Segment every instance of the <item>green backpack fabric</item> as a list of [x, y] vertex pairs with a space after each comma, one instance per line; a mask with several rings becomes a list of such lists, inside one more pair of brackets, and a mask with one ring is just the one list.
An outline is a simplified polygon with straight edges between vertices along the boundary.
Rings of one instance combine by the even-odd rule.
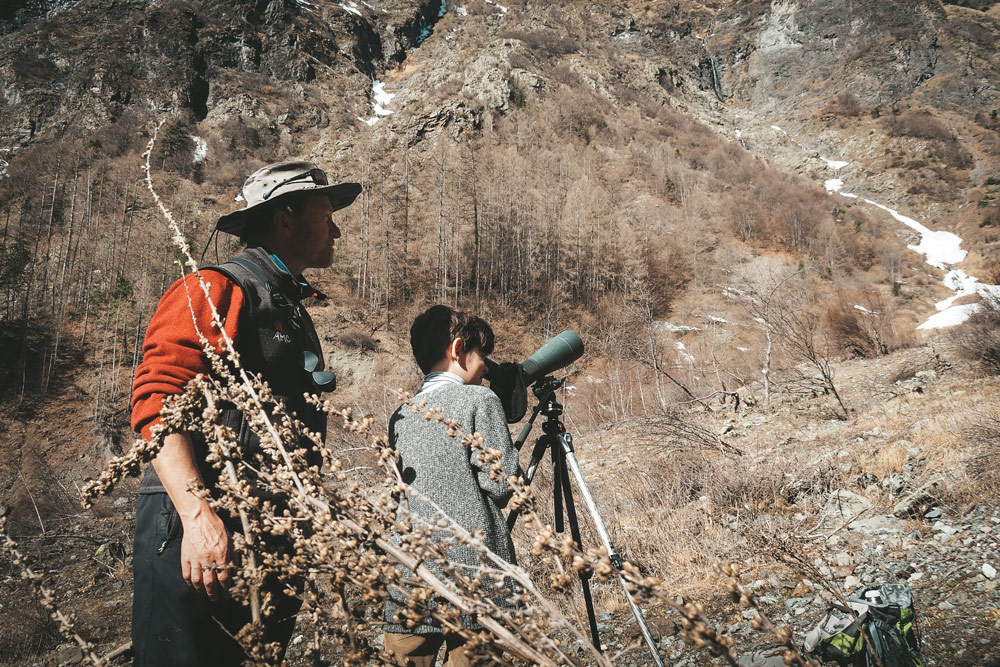
[[[824, 618], [807, 636], [804, 647], [807, 652], [815, 654], [823, 660], [833, 660], [841, 665], [857, 667], [877, 667], [880, 663], [884, 667], [924, 667], [911, 589], [906, 584], [883, 584], [859, 590], [846, 599], [851, 609], [837, 604], [832, 605]], [[862, 625], [859, 629], [855, 616]]]

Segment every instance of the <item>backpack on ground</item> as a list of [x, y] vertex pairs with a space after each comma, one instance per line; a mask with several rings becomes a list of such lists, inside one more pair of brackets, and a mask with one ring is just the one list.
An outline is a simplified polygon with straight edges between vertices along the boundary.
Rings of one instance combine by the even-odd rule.
[[884, 584], [865, 588], [846, 598], [849, 608], [838, 604], [832, 604], [823, 620], [806, 636], [804, 649], [824, 660], [834, 660], [840, 665], [861, 667], [924, 667], [911, 590], [906, 584]]

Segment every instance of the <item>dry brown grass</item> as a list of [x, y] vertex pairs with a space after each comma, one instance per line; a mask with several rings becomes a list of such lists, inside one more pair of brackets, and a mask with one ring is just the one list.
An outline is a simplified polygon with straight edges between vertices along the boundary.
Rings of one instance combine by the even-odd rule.
[[876, 449], [874, 453], [870, 452], [862, 454], [858, 464], [863, 474], [872, 476], [880, 481], [891, 474], [903, 472], [907, 457], [908, 444], [903, 443], [897, 443]]
[[56, 625], [47, 615], [44, 609], [33, 599], [17, 599], [11, 595], [5, 595], [5, 617], [6, 621], [0, 629], [0, 663], [12, 665], [28, 663], [30, 659], [49, 646], [60, 636]]
[[1000, 452], [1000, 405], [994, 403], [978, 410], [971, 415], [964, 433], [971, 445], [978, 449], [968, 464], [969, 474], [975, 482], [985, 493], [994, 495], [1000, 492], [1000, 468], [995, 464]]

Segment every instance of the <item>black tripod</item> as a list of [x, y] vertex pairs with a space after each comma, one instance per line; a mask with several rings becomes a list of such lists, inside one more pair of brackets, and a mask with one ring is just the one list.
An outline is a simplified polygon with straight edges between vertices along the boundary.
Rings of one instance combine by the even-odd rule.
[[[584, 478], [574, 452], [572, 435], [567, 432], [560, 418], [564, 408], [556, 399], [556, 391], [565, 383], [565, 378], [557, 380], [548, 376], [538, 381], [532, 389], [539, 402], [514, 444], [520, 451], [538, 415], [543, 414], [547, 419], [542, 425], [543, 434], [536, 441], [528, 467], [524, 473], [529, 486], [547, 449], [551, 451], [555, 529], [559, 533], [564, 532], [564, 504], [572, 538], [578, 546], [582, 548], [582, 541], [569, 476], [571, 469], [594, 522], [596, 529], [613, 565], [619, 572], [619, 579], [627, 599], [656, 665], [664, 667], [654, 641], [640, 609], [632, 598], [620, 573], [623, 562], [612, 542]], [[601, 646], [589, 581], [590, 573], [581, 572], [580, 576], [593, 644], [600, 652]], [[512, 529], [519, 515], [519, 510], [513, 510], [507, 517], [508, 530]]]

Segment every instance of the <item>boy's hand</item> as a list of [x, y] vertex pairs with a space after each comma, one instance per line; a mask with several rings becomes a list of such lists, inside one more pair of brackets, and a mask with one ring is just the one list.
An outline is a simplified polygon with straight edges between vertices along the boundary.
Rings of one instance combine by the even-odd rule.
[[489, 382], [490, 389], [500, 398], [504, 411], [507, 423], [512, 424], [519, 422], [524, 416], [527, 410], [527, 394], [520, 365], [512, 362], [496, 363], [488, 360], [487, 364], [489, 369], [486, 378]]

